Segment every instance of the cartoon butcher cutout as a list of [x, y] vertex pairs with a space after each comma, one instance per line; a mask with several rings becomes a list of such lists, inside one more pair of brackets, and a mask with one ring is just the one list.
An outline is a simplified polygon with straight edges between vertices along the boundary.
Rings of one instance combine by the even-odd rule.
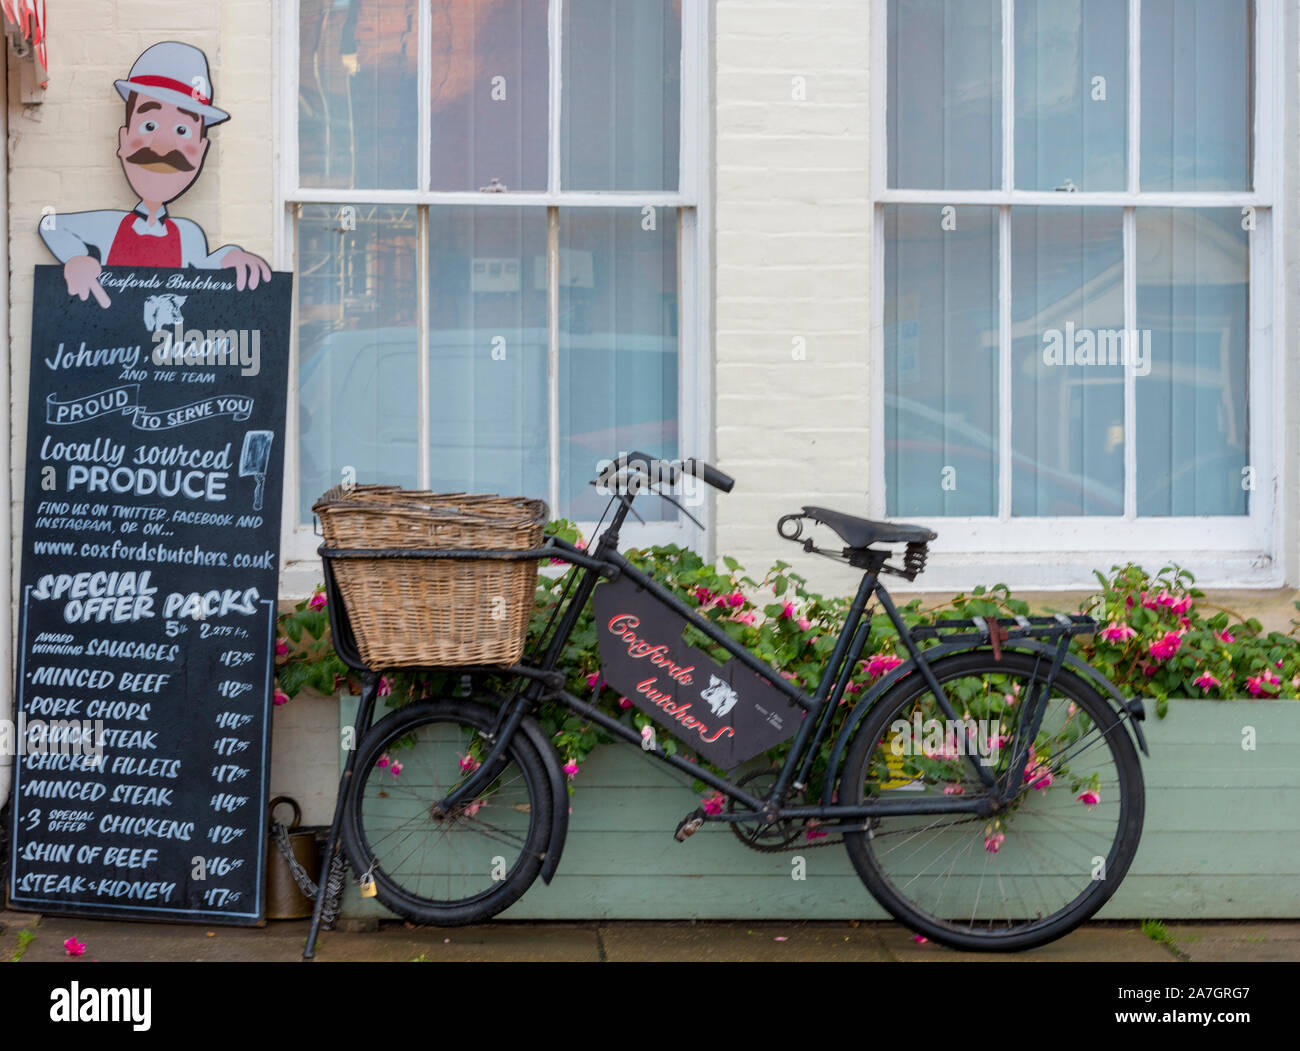
[[127, 79], [114, 82], [125, 104], [125, 125], [119, 129], [117, 153], [127, 180], [140, 199], [133, 211], [104, 210], [46, 216], [38, 228], [47, 247], [63, 265], [68, 292], [84, 301], [91, 295], [106, 309], [111, 303], [98, 279], [103, 266], [233, 269], [237, 289], [253, 289], [272, 276], [266, 261], [233, 245], [209, 251], [204, 231], [194, 221], [170, 216], [165, 206], [180, 197], [197, 179], [210, 146], [207, 129], [229, 119], [229, 114], [213, 106], [208, 64], [203, 52], [188, 44], [170, 41], [153, 44], [138, 57]]

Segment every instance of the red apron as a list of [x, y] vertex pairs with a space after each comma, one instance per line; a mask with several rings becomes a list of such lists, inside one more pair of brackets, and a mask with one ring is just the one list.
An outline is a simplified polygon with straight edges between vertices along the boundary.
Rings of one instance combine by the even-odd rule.
[[137, 234], [133, 229], [138, 213], [130, 212], [122, 219], [104, 265], [115, 266], [145, 266], [178, 268], [182, 266], [181, 238], [178, 227], [166, 219], [162, 219], [166, 233], [163, 237]]

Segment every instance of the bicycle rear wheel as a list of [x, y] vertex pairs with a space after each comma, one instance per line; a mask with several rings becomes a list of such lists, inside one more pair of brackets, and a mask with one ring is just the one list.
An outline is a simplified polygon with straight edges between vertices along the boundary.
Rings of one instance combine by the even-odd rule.
[[975, 752], [1000, 783], [1014, 778], [1017, 790], [1009, 804], [991, 817], [957, 813], [874, 817], [865, 832], [845, 833], [846, 848], [857, 871], [875, 898], [901, 922], [933, 940], [965, 950], [1002, 951], [1028, 949], [1063, 936], [1094, 914], [1114, 893], [1136, 854], [1144, 813], [1143, 779], [1136, 750], [1121, 718], [1085, 680], [1065, 670], [1055, 680], [1027, 761], [1013, 772], [1011, 763], [1029, 699], [1050, 668], [1049, 657], [1006, 651], [999, 662], [987, 650], [946, 657], [932, 667], [963, 724], [951, 728], [935, 698], [919, 675], [908, 676], [884, 696], [867, 716], [846, 757], [839, 795], [842, 802], [862, 803], [869, 799], [979, 798], [990, 794], [966, 757]]
[[343, 838], [350, 860], [359, 874], [373, 877], [380, 902], [413, 921], [441, 926], [457, 926], [484, 921], [514, 903], [536, 879], [552, 836], [551, 794], [544, 766], [533, 744], [521, 733], [514, 734], [495, 778], [482, 793], [442, 815], [434, 805], [470, 776], [491, 747], [483, 736], [495, 726], [495, 710], [470, 701], [441, 700], [400, 709], [374, 726], [361, 741], [343, 824]]

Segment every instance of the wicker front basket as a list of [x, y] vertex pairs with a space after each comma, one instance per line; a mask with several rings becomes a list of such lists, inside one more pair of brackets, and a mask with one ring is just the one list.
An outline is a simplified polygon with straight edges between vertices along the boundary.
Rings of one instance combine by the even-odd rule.
[[[529, 620], [533, 609], [538, 568], [536, 560], [486, 560], [346, 558], [333, 560], [332, 567], [362, 659], [371, 669], [514, 664], [522, 657]], [[314, 505], [328, 546], [337, 549], [436, 549], [529, 550], [541, 546], [548, 509], [543, 501], [468, 494], [438, 494], [386, 486], [334, 487]]]

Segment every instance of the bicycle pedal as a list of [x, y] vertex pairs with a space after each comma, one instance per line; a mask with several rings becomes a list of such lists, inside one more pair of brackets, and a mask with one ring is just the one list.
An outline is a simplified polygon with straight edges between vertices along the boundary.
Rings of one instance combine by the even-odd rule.
[[705, 817], [703, 809], [699, 809], [687, 815], [679, 825], [674, 835], [675, 839], [679, 842], [683, 842], [697, 831], [703, 825]]

